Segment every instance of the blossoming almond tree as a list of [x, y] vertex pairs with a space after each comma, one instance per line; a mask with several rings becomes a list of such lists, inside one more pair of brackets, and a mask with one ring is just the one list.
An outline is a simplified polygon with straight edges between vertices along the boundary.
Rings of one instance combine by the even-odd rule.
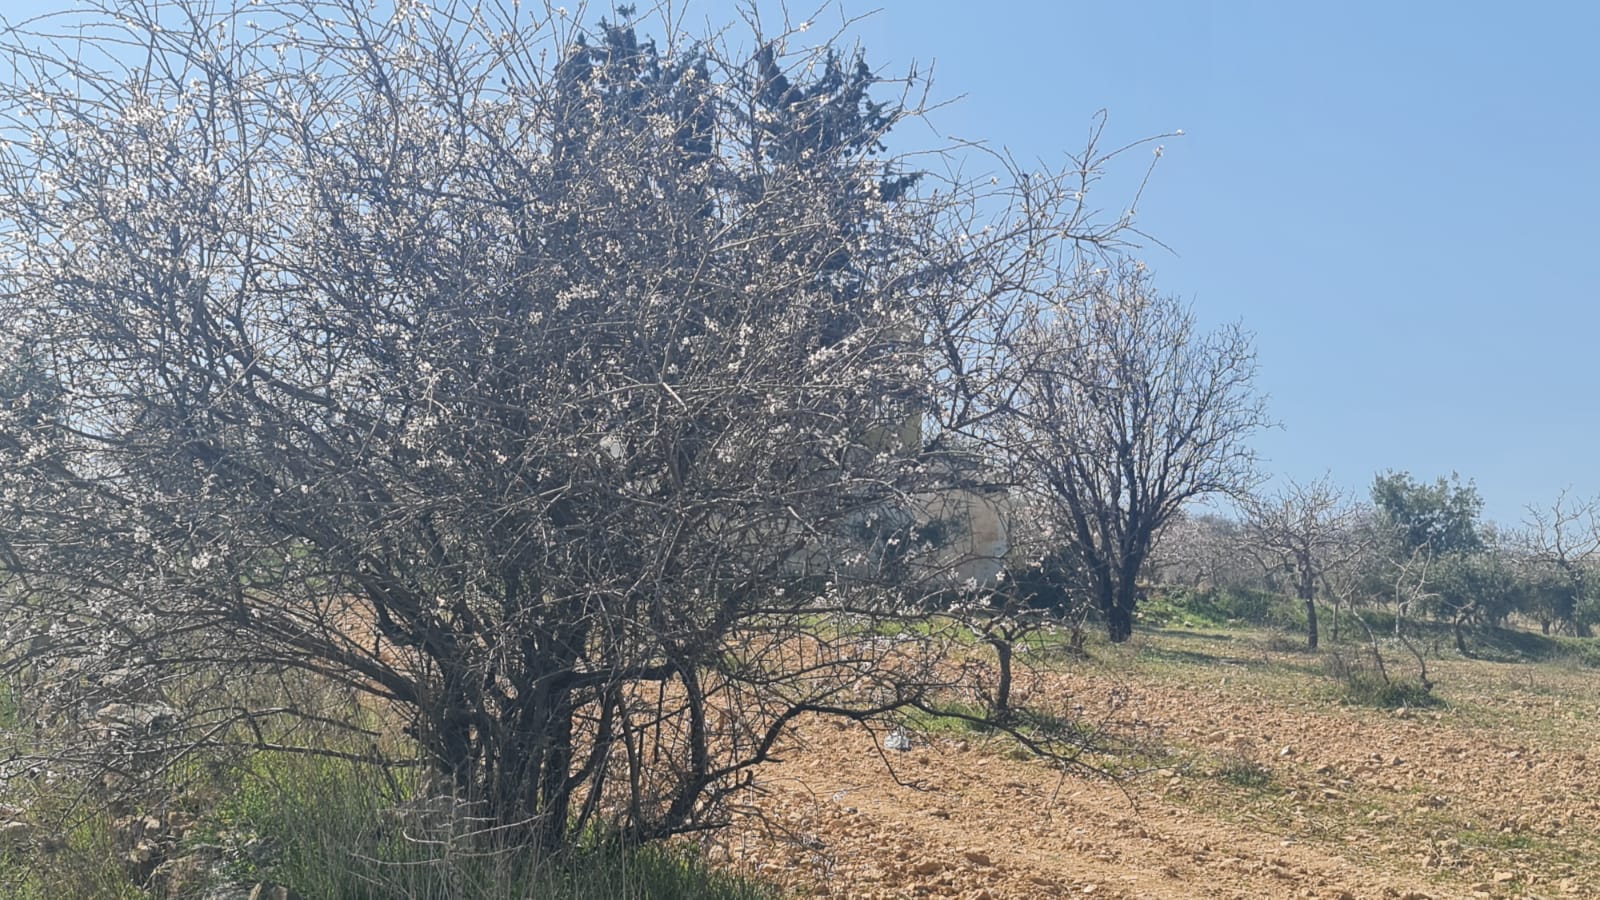
[[[120, 2], [13, 30], [0, 49], [15, 75], [0, 91], [0, 319], [0, 552], [5, 570], [5, 665], [68, 701], [110, 684], [162, 697], [202, 677], [215, 693], [152, 738], [167, 753], [230, 740], [267, 747], [272, 720], [320, 714], [289, 703], [260, 709], [234, 689], [243, 675], [308, 671], [398, 711], [446, 788], [485, 807], [510, 838], [556, 849], [598, 822], [635, 842], [718, 824], [723, 805], [807, 713], [866, 720], [909, 707], [934, 709], [950, 679], [948, 631], [925, 623], [940, 567], [958, 565], [906, 508], [954, 480], [916, 429], [948, 379], [929, 346], [957, 346], [983, 318], [929, 320], [927, 310], [967, 302], [956, 274], [983, 270], [988, 249], [938, 231], [968, 195], [924, 192], [884, 153], [880, 138], [909, 110], [871, 98], [882, 82], [859, 58], [757, 35], [749, 56], [679, 36], [663, 17], [664, 46], [645, 41], [628, 21], [586, 30], [558, 9], [502, 4], [257, 3], [235, 11], [183, 0], [158, 6]], [[1108, 242], [1113, 231], [1081, 230], [1082, 195], [1058, 218], [1037, 217], [1013, 242]]]
[[1073, 292], [1057, 291], [1017, 323], [1005, 356], [1007, 376], [998, 379], [1010, 399], [1005, 445], [1020, 480], [1051, 524], [1061, 563], [1076, 570], [1071, 579], [1103, 615], [1112, 642], [1131, 637], [1141, 575], [1157, 534], [1192, 500], [1210, 495], [1241, 497], [1257, 482], [1256, 459], [1247, 439], [1269, 423], [1262, 398], [1254, 392], [1255, 358], [1249, 335], [1236, 325], [1205, 333], [1198, 330], [1193, 313], [1174, 298], [1159, 293], [1142, 264], [1120, 261], [1077, 271]]

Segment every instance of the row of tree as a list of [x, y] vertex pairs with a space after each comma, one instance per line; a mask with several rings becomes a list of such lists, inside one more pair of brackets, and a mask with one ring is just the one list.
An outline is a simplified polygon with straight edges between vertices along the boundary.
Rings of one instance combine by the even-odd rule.
[[1405, 472], [1378, 475], [1364, 503], [1334, 485], [1328, 477], [1306, 483], [1290, 482], [1272, 493], [1243, 497], [1236, 518], [1195, 514], [1176, 523], [1163, 535], [1153, 571], [1158, 580], [1194, 585], [1266, 590], [1295, 596], [1304, 603], [1309, 647], [1319, 642], [1318, 608], [1381, 603], [1400, 617], [1415, 613], [1451, 624], [1459, 650], [1468, 651], [1466, 635], [1470, 628], [1504, 626], [1514, 614], [1537, 624], [1546, 634], [1557, 632], [1587, 636], [1600, 617], [1600, 499], [1580, 500], [1562, 494], [1547, 508], [1532, 508], [1519, 527], [1501, 527], [1481, 519], [1482, 503], [1474, 485], [1454, 477], [1421, 482]]

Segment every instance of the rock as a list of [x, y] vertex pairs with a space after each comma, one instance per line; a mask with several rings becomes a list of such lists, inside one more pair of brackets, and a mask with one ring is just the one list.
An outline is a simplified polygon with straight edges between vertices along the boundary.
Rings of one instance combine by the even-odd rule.
[[150, 840], [141, 840], [125, 853], [125, 859], [134, 865], [143, 866], [155, 860], [162, 855], [160, 846]]
[[34, 826], [26, 822], [20, 821], [7, 821], [0, 825], [0, 850], [20, 848], [30, 840], [34, 832]]
[[95, 721], [104, 727], [114, 730], [138, 730], [150, 732], [162, 730], [177, 720], [178, 711], [165, 703], [131, 704], [113, 702], [100, 707], [94, 714]]

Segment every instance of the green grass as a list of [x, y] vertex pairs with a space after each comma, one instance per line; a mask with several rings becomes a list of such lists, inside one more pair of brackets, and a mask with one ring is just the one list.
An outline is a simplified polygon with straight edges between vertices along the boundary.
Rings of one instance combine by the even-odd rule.
[[109, 816], [95, 815], [75, 823], [65, 829], [58, 844], [46, 850], [32, 847], [12, 849], [0, 855], [0, 895], [12, 900], [63, 900], [68, 897], [89, 900], [146, 900], [151, 896], [131, 880], [120, 861], [111, 830]]
[[552, 860], [518, 849], [485, 850], [474, 838], [477, 825], [465, 817], [429, 812], [405, 802], [418, 788], [410, 773], [386, 774], [375, 765], [307, 755], [256, 753], [217, 775], [220, 803], [205, 811], [179, 844], [175, 858], [209, 853], [224, 860], [213, 877], [197, 866], [186, 883], [143, 882], [125, 863], [109, 815], [85, 816], [66, 832], [62, 845], [48, 851], [36, 845], [0, 856], [0, 895], [12, 900], [148, 900], [170, 896], [199, 896], [210, 882], [275, 882], [315, 900], [678, 900], [775, 900], [779, 895], [774, 887], [712, 868], [689, 846], [664, 846], [624, 849], [595, 842]]
[[1469, 632], [1468, 646], [1477, 657], [1487, 661], [1510, 662], [1551, 662], [1583, 668], [1600, 668], [1600, 639], [1563, 636], [1548, 636], [1536, 632], [1511, 629], [1493, 629]]
[[1367, 673], [1357, 673], [1347, 678], [1341, 686], [1342, 697], [1353, 704], [1384, 709], [1417, 708], [1432, 708], [1444, 706], [1444, 702], [1428, 688], [1415, 680], [1398, 678], [1387, 681], [1378, 676]]
[[512, 898], [578, 900], [610, 898], [660, 898], [666, 900], [755, 900], [777, 896], [770, 887], [713, 870], [684, 847], [653, 847], [625, 850], [599, 845], [581, 847], [559, 860], [540, 859], [518, 850], [484, 850], [474, 838], [478, 826], [466, 817], [423, 813], [395, 814], [415, 786], [407, 779], [391, 780], [370, 766], [339, 760], [275, 757], [251, 772], [223, 816], [235, 830], [251, 835], [274, 852], [249, 875], [289, 885], [305, 896], [334, 900], [385, 900], [389, 898]]
[[1262, 591], [1223, 589], [1198, 590], [1184, 587], [1168, 587], [1154, 592], [1139, 606], [1139, 617], [1145, 625], [1221, 630], [1246, 625], [1304, 628], [1304, 613], [1301, 609], [1296, 617], [1294, 601]]

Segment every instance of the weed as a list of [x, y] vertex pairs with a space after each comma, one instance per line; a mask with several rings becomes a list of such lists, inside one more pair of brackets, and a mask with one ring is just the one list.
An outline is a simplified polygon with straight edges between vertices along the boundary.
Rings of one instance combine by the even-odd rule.
[[1385, 709], [1442, 707], [1444, 702], [1427, 687], [1416, 681], [1408, 679], [1385, 680], [1369, 673], [1357, 673], [1346, 678], [1343, 683], [1343, 698], [1354, 704]]
[[1272, 785], [1273, 777], [1270, 769], [1256, 761], [1240, 759], [1227, 762], [1217, 770], [1216, 777], [1223, 782], [1241, 788], [1252, 790], [1264, 790]]

